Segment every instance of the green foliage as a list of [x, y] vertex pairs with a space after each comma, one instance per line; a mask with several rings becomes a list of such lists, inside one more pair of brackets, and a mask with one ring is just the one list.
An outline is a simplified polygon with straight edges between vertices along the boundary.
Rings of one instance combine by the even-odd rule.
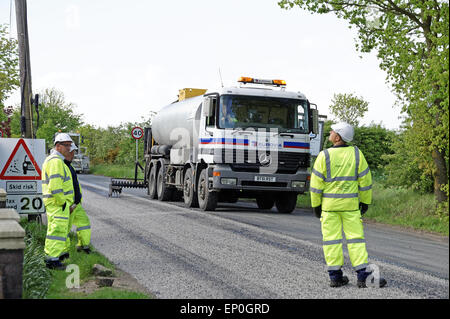
[[[39, 118], [39, 124], [35, 123], [33, 127], [37, 127], [36, 138], [45, 139], [46, 141], [47, 148], [53, 147], [53, 142], [54, 134], [59, 131], [64, 132], [75, 132], [83, 124], [82, 115], [75, 112], [76, 105], [66, 102], [63, 93], [54, 88], [52, 89], [46, 89], [40, 93]], [[12, 119], [12, 131], [14, 136], [20, 136], [20, 109], [16, 109], [13, 114]], [[37, 116], [33, 119], [37, 122]]]
[[45, 254], [43, 249], [45, 241], [46, 227], [36, 222], [28, 222], [23, 218], [20, 223], [25, 230], [26, 233], [25, 240], [26, 247], [24, 251], [23, 274], [22, 272], [23, 282], [23, 292], [22, 297], [25, 299], [43, 299], [50, 287], [52, 275], [49, 269], [45, 265]]
[[[90, 157], [93, 164], [129, 164], [133, 168], [136, 158], [136, 140], [131, 135], [132, 128], [138, 126], [142, 128], [151, 126], [151, 120], [155, 113], [151, 112], [148, 119], [142, 118], [142, 122], [131, 122], [123, 123], [116, 127], [110, 126], [106, 128], [95, 127], [91, 125], [86, 125], [80, 128], [80, 134], [84, 136], [84, 143], [83, 145], [87, 147], [87, 152]], [[143, 145], [144, 143], [143, 138], [138, 141], [138, 160], [142, 162], [143, 154]]]
[[[433, 192], [433, 187], [432, 170], [433, 164], [431, 154], [424, 157], [420, 156], [421, 153], [417, 144], [417, 141], [414, 130], [408, 129], [397, 133], [392, 143], [392, 149], [396, 150], [394, 153], [383, 155], [383, 159], [388, 163], [385, 167], [386, 177], [386, 185], [404, 188], [409, 188], [422, 193], [428, 193]], [[416, 142], [416, 147], [410, 147], [415, 144]]]
[[375, 181], [373, 185], [373, 204], [369, 206], [368, 212], [364, 215], [364, 219], [367, 219], [382, 223], [393, 225], [398, 225], [409, 228], [428, 231], [448, 236], [449, 232], [449, 224], [444, 222], [434, 213], [435, 209], [435, 201], [432, 194], [418, 194], [417, 191], [411, 189], [387, 188], [382, 184]]
[[[415, 157], [409, 160], [420, 163], [421, 178], [428, 175], [428, 169], [432, 171], [434, 190], [437, 202], [448, 202], [448, 194], [445, 190], [448, 182], [449, 121], [449, 1], [417, 1], [395, 0], [391, 1], [371, 0], [337, 0], [332, 2], [324, 0], [280, 0], [279, 5], [284, 8], [291, 8], [298, 6], [311, 12], [322, 14], [333, 12], [337, 17], [348, 21], [351, 27], [356, 27], [358, 34], [356, 46], [360, 52], [370, 52], [376, 48], [381, 68], [387, 72], [387, 81], [391, 83], [402, 109], [406, 114], [406, 130], [411, 130], [403, 142], [408, 143], [405, 147], [396, 149], [396, 152], [416, 148]], [[432, 168], [422, 164], [432, 157]], [[406, 157], [406, 154], [401, 154], [400, 157]]]
[[[21, 219], [20, 224], [25, 230], [25, 241], [26, 247], [24, 251], [23, 276], [23, 289], [22, 298], [27, 299], [83, 299], [87, 298], [92, 299], [115, 299], [119, 298], [124, 299], [150, 298], [154, 297], [142, 293], [113, 288], [101, 289], [91, 294], [79, 293], [68, 290], [65, 283], [69, 272], [54, 270], [49, 270], [45, 265], [45, 257], [44, 249], [47, 227], [37, 222], [30, 222], [26, 219]], [[88, 255], [82, 252], [78, 252], [75, 247], [77, 241], [74, 232], [70, 233], [71, 245], [69, 252], [71, 257], [65, 263], [79, 265], [81, 285], [83, 281], [91, 279], [92, 275], [91, 271], [94, 264], [100, 264], [114, 271], [114, 265], [105, 257], [99, 253], [91, 246], [92, 253]]]
[[54, 134], [60, 130], [62, 132], [72, 132], [77, 130], [82, 124], [81, 114], [74, 113], [75, 105], [71, 103], [66, 103], [63, 93], [55, 89], [46, 89], [40, 96], [41, 102], [39, 109], [40, 117], [38, 129], [36, 133], [37, 138], [44, 138], [48, 145], [52, 146]]
[[334, 117], [340, 121], [346, 122], [355, 126], [358, 126], [360, 120], [368, 110], [369, 103], [362, 98], [351, 94], [344, 93], [334, 94], [331, 103], [332, 103], [329, 107], [331, 113]]
[[[4, 106], [4, 102], [14, 90], [18, 88], [20, 84], [19, 80], [18, 57], [17, 40], [13, 39], [9, 39], [6, 25], [0, 25], [0, 110], [3, 110]], [[0, 121], [4, 121], [6, 119], [4, 114], [0, 114]]]
[[10, 115], [10, 109], [4, 105], [4, 103], [11, 93], [18, 88], [20, 84], [19, 80], [18, 57], [17, 41], [14, 39], [8, 39], [6, 26], [0, 24], [0, 128], [3, 132], [4, 136], [10, 136], [11, 132], [10, 123], [11, 122]]
[[[135, 173], [135, 167], [134, 163], [129, 163], [127, 164], [95, 164], [90, 167], [90, 171], [92, 174], [120, 178], [127, 178], [134, 179]], [[138, 167], [138, 174], [137, 179], [143, 179], [144, 175], [142, 171]], [[142, 161], [141, 164], [142, 166]]]
[[356, 127], [355, 130], [355, 136], [352, 144], [357, 146], [363, 153], [372, 170], [377, 170], [382, 168], [388, 163], [382, 156], [394, 153], [393, 152], [392, 143], [395, 137], [395, 133], [385, 128], [378, 124], [371, 124], [370, 126]]

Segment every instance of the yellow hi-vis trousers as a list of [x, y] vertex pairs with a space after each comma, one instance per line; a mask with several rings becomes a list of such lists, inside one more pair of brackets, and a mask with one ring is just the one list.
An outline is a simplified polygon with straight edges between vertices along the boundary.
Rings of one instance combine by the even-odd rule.
[[70, 217], [69, 226], [70, 230], [74, 224], [76, 226], [77, 240], [77, 246], [84, 248], [89, 247], [91, 236], [91, 230], [90, 221], [85, 210], [83, 208], [81, 204], [78, 204], [72, 213]]
[[331, 212], [323, 211], [320, 219], [323, 238], [323, 249], [326, 262], [329, 270], [340, 270], [344, 263], [342, 231], [343, 228], [345, 234], [350, 260], [355, 271], [368, 267], [368, 257], [360, 211], [356, 210], [357, 211], [335, 212]]
[[44, 250], [47, 256], [47, 259], [53, 260], [57, 260], [64, 252], [68, 252], [67, 246], [68, 248], [70, 246], [70, 242], [68, 234], [69, 232], [69, 208], [67, 204], [64, 210], [59, 206], [50, 204], [46, 206], [47, 222], [47, 234], [45, 242]]

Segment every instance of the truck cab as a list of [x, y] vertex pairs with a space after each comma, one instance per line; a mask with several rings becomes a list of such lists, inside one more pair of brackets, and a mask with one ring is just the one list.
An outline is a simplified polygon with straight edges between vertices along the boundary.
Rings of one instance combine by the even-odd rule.
[[[275, 205], [280, 213], [291, 213], [295, 207], [298, 195], [303, 193], [309, 188], [310, 144], [310, 133], [318, 134], [318, 112], [302, 93], [285, 91], [286, 82], [279, 80], [264, 80], [245, 77], [240, 77], [239, 86], [207, 91], [203, 94], [180, 101], [187, 109], [190, 102], [193, 106], [185, 116], [185, 126], [189, 136], [184, 138], [184, 142], [171, 142], [165, 139], [165, 144], [169, 144], [167, 163], [162, 165], [174, 176], [164, 175], [166, 186], [181, 189], [187, 206], [199, 205], [203, 210], [214, 210], [218, 202], [234, 202], [241, 198], [255, 198], [260, 209], [270, 209]], [[169, 120], [176, 124], [176, 104], [171, 112], [156, 119], [151, 131], [161, 131], [161, 123], [165, 123], [166, 134], [170, 128]], [[156, 142], [163, 139], [160, 132], [156, 132]], [[176, 173], [182, 165], [182, 171]]]

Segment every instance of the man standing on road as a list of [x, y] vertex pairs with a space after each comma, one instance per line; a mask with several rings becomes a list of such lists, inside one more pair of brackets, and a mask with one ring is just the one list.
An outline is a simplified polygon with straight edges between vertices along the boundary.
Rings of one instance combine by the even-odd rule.
[[[357, 284], [359, 288], [367, 288], [366, 279], [372, 273], [365, 270], [368, 266], [368, 259], [361, 216], [368, 210], [368, 206], [372, 200], [372, 179], [370, 169], [362, 152], [355, 146], [350, 146], [346, 143], [353, 141], [354, 131], [352, 126], [346, 123], [339, 123], [331, 126], [329, 141], [333, 142], [333, 147], [320, 152], [315, 162], [311, 177], [311, 203], [316, 217], [320, 218], [323, 238], [323, 248], [330, 278], [330, 287], [339, 287], [347, 284], [349, 280], [342, 272], [341, 268], [344, 264], [342, 236], [342, 227], [346, 237], [349, 255], [352, 265], [357, 274]], [[379, 278], [379, 286], [382, 287], [387, 283], [383, 278]]]
[[71, 213], [69, 223], [69, 232], [74, 224], [77, 228], [77, 251], [82, 251], [88, 254], [91, 252], [89, 247], [91, 235], [91, 228], [89, 219], [85, 211], [81, 205], [82, 195], [81, 190], [81, 186], [78, 181], [77, 174], [71, 163], [73, 159], [75, 154], [75, 150], [78, 149], [74, 143], [72, 143], [70, 150], [64, 161], [67, 166], [70, 170], [72, 178], [74, 191], [74, 202], [70, 209]]
[[45, 160], [42, 167], [42, 188], [44, 204], [46, 208], [47, 220], [47, 232], [44, 249], [46, 256], [45, 262], [48, 268], [53, 269], [64, 270], [65, 266], [61, 262], [60, 258], [68, 253], [66, 242], [68, 241], [70, 208], [73, 202], [73, 186], [69, 169], [64, 163], [64, 158], [68, 155], [70, 147], [73, 142], [69, 135], [65, 133], [60, 133], [55, 137], [54, 146], [50, 154]]

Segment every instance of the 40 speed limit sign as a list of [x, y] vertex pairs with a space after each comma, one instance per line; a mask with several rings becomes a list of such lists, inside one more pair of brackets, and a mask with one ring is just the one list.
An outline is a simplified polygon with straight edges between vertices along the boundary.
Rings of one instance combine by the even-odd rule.
[[143, 129], [139, 127], [134, 127], [131, 132], [132, 137], [137, 140], [141, 139], [143, 137], [144, 133]]

